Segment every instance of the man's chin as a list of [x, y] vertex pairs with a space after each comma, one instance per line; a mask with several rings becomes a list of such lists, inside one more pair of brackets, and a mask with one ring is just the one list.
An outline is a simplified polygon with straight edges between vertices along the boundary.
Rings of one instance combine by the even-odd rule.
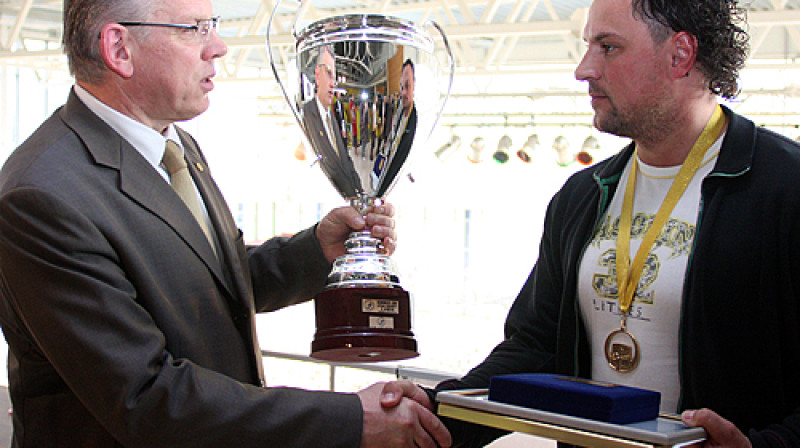
[[595, 113], [594, 117], [593, 118], [593, 126], [599, 131], [604, 132], [608, 132], [604, 129], [606, 128], [604, 120], [601, 117], [598, 113]]
[[613, 132], [614, 126], [598, 114], [595, 114], [593, 121], [593, 125], [598, 131], [614, 135], [618, 135]]
[[184, 109], [178, 116], [175, 121], [177, 122], [186, 121], [193, 119], [207, 111], [210, 104], [207, 100], [205, 103], [196, 105], [196, 107]]

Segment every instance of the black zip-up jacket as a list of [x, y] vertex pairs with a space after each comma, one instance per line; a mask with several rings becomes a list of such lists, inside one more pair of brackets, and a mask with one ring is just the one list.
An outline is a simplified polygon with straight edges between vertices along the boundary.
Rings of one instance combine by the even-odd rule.
[[[697, 230], [684, 281], [679, 339], [681, 392], [679, 410], [707, 407], [734, 423], [752, 442], [754, 447], [800, 447], [800, 179], [800, 147], [795, 142], [755, 125], [749, 120], [723, 108], [730, 123], [715, 167], [703, 182]], [[482, 363], [460, 380], [441, 383], [436, 390], [487, 387], [490, 377], [504, 373], [551, 372], [588, 378], [591, 374], [589, 346], [577, 299], [578, 268], [585, 249], [615, 192], [624, 167], [634, 151], [632, 143], [618, 154], [571, 177], [549, 203], [537, 263], [506, 317], [505, 338]], [[445, 421], [460, 446], [480, 446], [500, 434], [449, 420]]]

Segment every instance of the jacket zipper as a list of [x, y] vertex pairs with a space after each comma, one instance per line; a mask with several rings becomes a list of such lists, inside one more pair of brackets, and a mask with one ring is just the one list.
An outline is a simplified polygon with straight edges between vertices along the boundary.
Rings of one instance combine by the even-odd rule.
[[593, 177], [600, 192], [600, 200], [598, 201], [596, 217], [590, 236], [584, 244], [581, 250], [581, 254], [576, 265], [577, 269], [576, 275], [575, 290], [573, 305], [574, 305], [575, 322], [574, 349], [573, 349], [574, 363], [573, 376], [578, 376], [580, 371], [579, 366], [580, 317], [579, 290], [579, 272], [582, 261], [588, 247], [591, 243], [591, 235], [595, 234], [602, 220], [602, 215], [607, 207], [609, 195], [609, 190], [608, 185], [619, 180], [619, 174], [605, 179], [602, 179], [595, 174]]
[[729, 174], [712, 172], [708, 174], [701, 184], [701, 192], [697, 218], [695, 226], [695, 235], [692, 242], [692, 246], [687, 259], [686, 273], [684, 277], [683, 289], [681, 299], [681, 309], [678, 338], [678, 356], [679, 364], [678, 368], [680, 392], [677, 407], [678, 411], [683, 410], [684, 392], [684, 375], [683, 336], [684, 330], [683, 320], [687, 304], [688, 274], [691, 272], [697, 240], [704, 215], [705, 195], [704, 191], [706, 180], [713, 177], [728, 178], [736, 178], [748, 172], [750, 168], [748, 167], [737, 173]]

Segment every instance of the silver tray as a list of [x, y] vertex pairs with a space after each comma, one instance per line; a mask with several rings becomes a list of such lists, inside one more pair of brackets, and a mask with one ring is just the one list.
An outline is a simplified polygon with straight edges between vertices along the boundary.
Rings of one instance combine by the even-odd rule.
[[470, 389], [457, 391], [443, 391], [436, 394], [439, 405], [438, 415], [507, 430], [535, 435], [577, 445], [601, 448], [636, 447], [671, 447], [686, 446], [705, 440], [706, 436], [705, 430], [701, 428], [692, 428], [681, 422], [678, 416], [670, 414], [662, 414], [657, 419], [629, 424], [614, 424], [502, 403], [488, 400], [488, 389]]

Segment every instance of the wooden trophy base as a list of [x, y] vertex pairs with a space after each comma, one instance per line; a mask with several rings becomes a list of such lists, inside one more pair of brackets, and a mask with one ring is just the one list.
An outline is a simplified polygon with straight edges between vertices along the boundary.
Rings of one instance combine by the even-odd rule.
[[408, 292], [400, 288], [364, 287], [327, 289], [315, 297], [316, 331], [312, 347], [311, 357], [323, 360], [348, 363], [390, 361], [412, 358], [418, 356], [417, 344], [410, 329], [410, 301]]

